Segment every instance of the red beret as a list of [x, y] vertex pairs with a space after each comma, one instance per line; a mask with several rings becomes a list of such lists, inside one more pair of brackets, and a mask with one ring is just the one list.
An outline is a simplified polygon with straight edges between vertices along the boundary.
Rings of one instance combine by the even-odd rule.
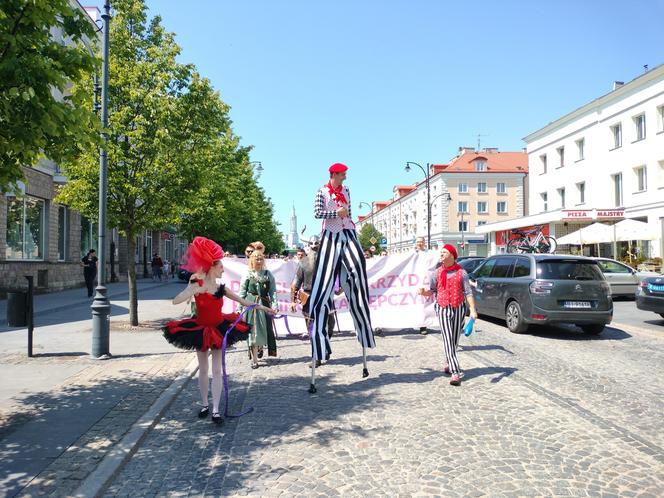
[[334, 164], [330, 166], [329, 171], [331, 173], [335, 173], [344, 172], [348, 170], [347, 166], [341, 163], [334, 163]]
[[449, 251], [453, 256], [455, 260], [457, 259], [458, 255], [456, 248], [452, 245], [450, 244], [446, 244], [442, 247], [445, 249]]

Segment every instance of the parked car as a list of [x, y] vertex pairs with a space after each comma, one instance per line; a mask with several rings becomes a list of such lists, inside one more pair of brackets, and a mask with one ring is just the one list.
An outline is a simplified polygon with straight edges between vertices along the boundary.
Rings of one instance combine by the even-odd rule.
[[469, 256], [465, 257], [461, 257], [456, 260], [462, 268], [469, 274], [473, 272], [486, 258], [477, 256]]
[[596, 257], [595, 259], [598, 263], [605, 277], [611, 288], [612, 296], [626, 296], [633, 297], [641, 279], [652, 275], [652, 273], [640, 272], [629, 266], [621, 262], [612, 259]]
[[504, 319], [510, 331], [517, 333], [525, 332], [531, 324], [571, 323], [577, 325], [588, 334], [599, 334], [612, 319], [613, 305], [610, 288], [595, 260], [581, 256], [566, 256], [545, 254], [494, 255], [486, 259], [470, 276], [478, 284], [473, 289], [478, 313]]
[[636, 291], [636, 308], [648, 311], [652, 311], [659, 314], [664, 319], [664, 275], [655, 275], [653, 276], [649, 276], [642, 279]]

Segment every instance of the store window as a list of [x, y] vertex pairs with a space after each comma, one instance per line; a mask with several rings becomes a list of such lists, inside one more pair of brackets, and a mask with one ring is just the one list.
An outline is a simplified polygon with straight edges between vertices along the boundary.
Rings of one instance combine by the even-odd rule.
[[20, 198], [7, 198], [6, 259], [44, 260], [45, 205], [44, 200], [28, 196]]
[[64, 206], [58, 206], [58, 261], [64, 261], [67, 259], [68, 238], [69, 230], [69, 214], [68, 209]]
[[98, 251], [97, 244], [98, 241], [97, 224], [87, 218], [82, 216], [81, 219], [81, 227], [80, 248], [81, 258], [87, 254], [90, 249], [94, 249]]

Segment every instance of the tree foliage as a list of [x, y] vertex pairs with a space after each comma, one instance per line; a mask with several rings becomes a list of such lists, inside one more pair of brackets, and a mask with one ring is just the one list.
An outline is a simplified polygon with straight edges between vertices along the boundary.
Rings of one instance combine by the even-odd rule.
[[[93, 91], [92, 75], [95, 68], [96, 59], [85, 45], [86, 40], [95, 40], [95, 27], [85, 13], [71, 6], [68, 0], [3, 0], [0, 4], [0, 192], [11, 189], [12, 185], [23, 178], [20, 166], [32, 166], [44, 157], [60, 162], [75, 156], [82, 150], [90, 147], [98, 135], [97, 121], [87, 100]], [[83, 93], [73, 93], [68, 90], [71, 82], [85, 83], [87, 96]], [[52, 35], [58, 31], [70, 42], [65, 45]]]
[[[380, 252], [381, 248], [380, 241], [384, 236], [381, 232], [377, 230], [373, 224], [368, 223], [362, 226], [359, 236], [359, 240], [361, 245], [364, 250], [368, 249], [372, 246], [376, 247], [374, 252]], [[371, 238], [375, 238], [377, 242], [372, 244]]]

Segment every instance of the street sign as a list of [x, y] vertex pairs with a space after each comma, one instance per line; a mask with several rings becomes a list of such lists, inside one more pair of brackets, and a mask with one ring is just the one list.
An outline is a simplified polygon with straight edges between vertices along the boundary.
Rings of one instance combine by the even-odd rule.
[[380, 239], [380, 244], [382, 245], [386, 245], [387, 243], [387, 238], [384, 237]]
[[372, 237], [371, 236], [370, 241], [372, 244], [376, 244], [378, 240], [374, 237]]

